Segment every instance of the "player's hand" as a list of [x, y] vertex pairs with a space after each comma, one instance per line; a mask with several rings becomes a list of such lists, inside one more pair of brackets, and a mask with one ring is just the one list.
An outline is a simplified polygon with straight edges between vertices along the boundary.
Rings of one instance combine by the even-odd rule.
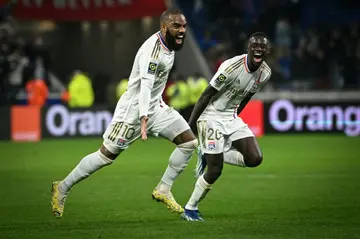
[[147, 116], [143, 116], [142, 118], [141, 116], [141, 134], [142, 140], [146, 140], [147, 138], [147, 124], [148, 118]]

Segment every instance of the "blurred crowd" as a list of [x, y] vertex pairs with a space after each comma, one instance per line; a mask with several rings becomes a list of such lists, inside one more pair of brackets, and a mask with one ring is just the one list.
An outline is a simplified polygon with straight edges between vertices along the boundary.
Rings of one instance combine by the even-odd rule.
[[[62, 64], [55, 59], [48, 44], [43, 40], [44, 38], [41, 31], [29, 30], [26, 35], [21, 29], [20, 23], [16, 21], [12, 15], [13, 5], [6, 5], [0, 8], [0, 79], [0, 105], [21, 104], [25, 104], [43, 106], [49, 104], [65, 104], [72, 108], [86, 108], [97, 104], [102, 105], [106, 104], [110, 109], [114, 109], [118, 100], [126, 91], [128, 84], [128, 76], [121, 78], [112, 79], [109, 75], [103, 74], [100, 72], [94, 75], [88, 74], [86, 67], [82, 68], [75, 68], [71, 70], [73, 72], [65, 72], [59, 80], [54, 74], [57, 65]], [[192, 108], [208, 84], [208, 79], [204, 78], [200, 73], [195, 73], [190, 76], [186, 76], [179, 74], [174, 67], [169, 77], [163, 96], [165, 102], [176, 109], [187, 119], [189, 119]]]
[[[57, 88], [58, 84], [51, 82], [51, 59], [49, 51], [44, 47], [43, 40], [40, 34], [36, 32], [33, 32], [30, 37], [25, 37], [18, 33], [18, 22], [13, 18], [12, 13], [14, 5], [10, 2], [0, 8], [0, 104], [8, 104], [14, 102], [17, 94], [22, 91], [29, 92], [36, 90], [47, 96], [49, 88], [53, 87]], [[40, 98], [34, 97], [28, 100], [31, 101], [38, 101]]]
[[360, 89], [360, 41], [359, 14], [360, 8], [356, 2], [347, 0], [343, 1], [331, 0], [325, 3], [321, 2], [302, 0], [260, 0], [246, 1], [224, 0], [195, 0], [183, 4], [189, 15], [202, 50], [205, 54], [213, 71], [215, 71], [224, 60], [235, 55], [245, 53], [247, 37], [253, 32], [262, 31], [268, 35], [272, 42], [272, 52], [267, 61], [273, 70], [272, 81], [266, 86], [276, 90], [341, 89]]
[[[248, 36], [253, 32], [262, 31], [268, 35], [272, 43], [272, 51], [267, 61], [272, 69], [272, 79], [263, 87], [268, 91], [287, 90], [305, 91], [310, 90], [347, 90], [360, 89], [360, 30], [359, 26], [360, 10], [358, 4], [352, 5], [353, 0], [328, 0], [326, 5], [308, 0], [250, 0], [246, 1], [230, 0], [191, 0], [178, 2], [184, 12], [213, 73], [214, 73], [224, 60], [246, 52]], [[11, 16], [13, 4], [8, 4], [0, 8], [0, 104], [18, 103], [22, 100], [26, 103], [42, 105], [49, 101], [51, 92], [57, 94], [53, 103], [66, 103], [71, 107], [88, 107], [94, 104], [108, 104], [111, 108], [115, 107], [117, 100], [127, 88], [127, 77], [114, 79], [110, 76], [100, 72], [93, 75], [86, 74], [88, 69], [72, 69], [68, 72], [62, 72], [61, 79], [56, 78], [54, 71], [62, 62], [56, 60], [44, 42], [41, 33], [35, 31], [25, 36], [18, 31], [18, 22]], [[163, 97], [166, 102], [181, 112], [186, 118], [210, 79], [206, 79], [197, 72], [190, 76], [185, 76], [174, 70], [171, 75]]]

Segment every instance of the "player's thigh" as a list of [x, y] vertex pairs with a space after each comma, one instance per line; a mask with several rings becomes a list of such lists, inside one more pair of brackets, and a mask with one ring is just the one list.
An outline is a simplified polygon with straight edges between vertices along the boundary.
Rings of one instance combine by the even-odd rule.
[[198, 135], [199, 143], [201, 150], [202, 153], [207, 154], [222, 154], [224, 151], [224, 147], [227, 136], [222, 133], [221, 124], [220, 125], [217, 121], [211, 120], [199, 120], [197, 123]]
[[160, 136], [178, 145], [187, 142], [191, 141], [196, 139], [195, 135], [192, 132], [189, 126], [183, 117], [175, 110], [170, 107], [166, 107], [158, 112], [153, 125], [150, 130], [152, 134], [156, 136]]
[[231, 147], [235, 148], [237, 150], [246, 158], [261, 157], [262, 154], [258, 143], [256, 138], [249, 127], [245, 124], [243, 124], [240, 122], [236, 125], [234, 125], [235, 130], [234, 131], [229, 137], [231, 144], [226, 146], [226, 150], [228, 150], [230, 146]]
[[103, 135], [104, 142], [103, 143], [104, 147], [113, 154], [116, 155], [120, 154], [121, 152], [125, 150], [135, 141], [140, 137], [140, 125], [138, 124], [130, 124], [123, 122], [111, 122], [107, 128], [107, 129]]

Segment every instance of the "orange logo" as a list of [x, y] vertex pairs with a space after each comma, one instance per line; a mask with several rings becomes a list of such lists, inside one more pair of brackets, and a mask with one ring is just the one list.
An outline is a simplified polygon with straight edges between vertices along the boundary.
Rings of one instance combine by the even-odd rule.
[[40, 107], [36, 106], [13, 106], [11, 109], [11, 139], [14, 141], [39, 141], [41, 138], [41, 128], [40, 123], [41, 125], [40, 112]]

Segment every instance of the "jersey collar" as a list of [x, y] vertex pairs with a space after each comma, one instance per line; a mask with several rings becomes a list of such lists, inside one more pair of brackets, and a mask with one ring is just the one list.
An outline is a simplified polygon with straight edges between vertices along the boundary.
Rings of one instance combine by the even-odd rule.
[[156, 34], [159, 39], [162, 46], [166, 51], [171, 52], [167, 46], [166, 46], [165, 42], [162, 37], [160, 33], [161, 32], [157, 32]]
[[246, 73], [251, 73], [248, 66], [248, 55], [246, 54], [244, 62], [245, 70], [248, 72]]

